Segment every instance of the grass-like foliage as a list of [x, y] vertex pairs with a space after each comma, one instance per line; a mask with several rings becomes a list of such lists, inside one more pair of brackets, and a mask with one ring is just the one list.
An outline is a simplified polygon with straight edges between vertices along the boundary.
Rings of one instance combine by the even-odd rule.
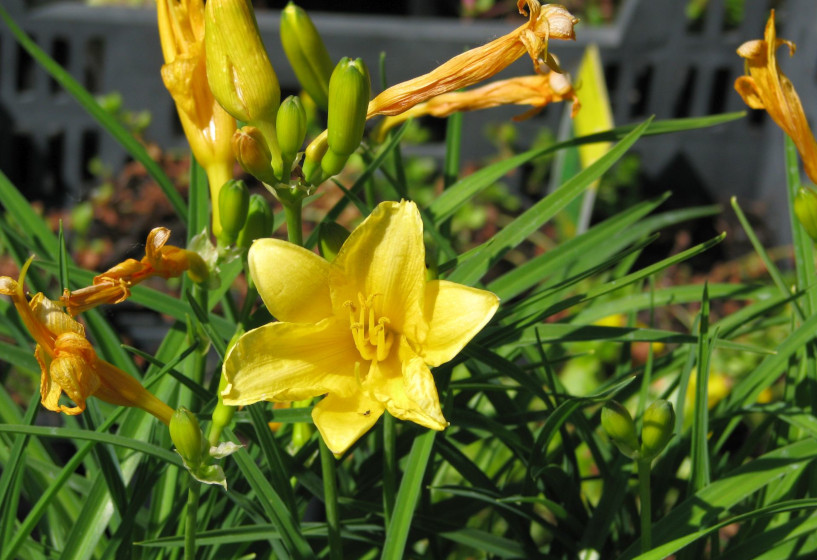
[[[186, 450], [144, 406], [118, 406], [92, 396], [80, 415], [65, 415], [43, 410], [38, 392], [41, 373], [27, 329], [12, 299], [0, 298], [0, 559], [206, 558], [812, 558], [817, 556], [817, 285], [812, 240], [793, 218], [794, 271], [782, 270], [762, 245], [736, 200], [733, 209], [769, 274], [752, 283], [685, 283], [675, 271], [724, 240], [724, 235], [650, 261], [644, 251], [667, 228], [728, 211], [715, 206], [665, 210], [670, 193], [642, 201], [582, 228], [547, 227], [566, 215], [636, 144], [656, 135], [720, 125], [745, 116], [741, 113], [662, 122], [652, 121], [534, 147], [461, 176], [461, 116], [449, 116], [443, 190], [433, 197], [432, 179], [415, 178], [400, 149], [412, 123], [394, 129], [380, 145], [363, 141], [357, 171], [326, 182], [295, 205], [281, 194], [291, 240], [312, 251], [345, 211], [356, 225], [382, 201], [417, 200], [425, 244], [429, 280], [440, 279], [495, 293], [501, 302], [491, 321], [454, 358], [431, 369], [447, 427], [439, 432], [392, 416], [390, 408], [366, 434], [334, 456], [315, 427], [312, 412], [321, 400], [309, 398], [282, 409], [262, 400], [234, 412], [213, 435], [211, 419], [226, 412], [219, 398], [223, 364], [245, 331], [270, 323], [271, 317], [258, 298], [264, 279], [249, 280], [246, 251], [223, 251], [208, 283], [184, 278], [164, 292], [162, 283], [131, 287], [130, 301], [165, 317], [166, 331], [156, 351], [125, 340], [108, 321], [117, 308], [89, 309], [78, 315], [98, 357], [133, 378], [173, 410], [184, 406], [204, 429], [212, 445], [228, 442], [240, 445], [232, 455], [212, 460], [207, 452]], [[0, 170], [0, 251], [20, 269], [35, 254], [23, 290], [55, 298], [93, 284], [97, 272], [75, 264], [71, 231], [55, 231]], [[209, 226], [210, 200], [206, 174], [194, 160], [186, 202], [145, 148], [0, 10], [0, 16], [24, 48], [142, 164], [167, 196], [192, 250], [196, 235]], [[579, 147], [609, 141], [609, 151], [576, 173], [555, 179], [561, 184], [478, 241], [462, 218], [484, 210], [485, 196], [506, 175]], [[793, 202], [799, 190], [796, 151], [787, 143], [788, 197]], [[547, 235], [546, 251], [533, 250], [530, 239]], [[199, 480], [221, 474], [227, 486], [201, 484]], [[198, 469], [190, 467], [190, 453], [209, 457]], [[312, 228], [302, 237], [301, 214]], [[343, 192], [326, 204], [325, 194]]]

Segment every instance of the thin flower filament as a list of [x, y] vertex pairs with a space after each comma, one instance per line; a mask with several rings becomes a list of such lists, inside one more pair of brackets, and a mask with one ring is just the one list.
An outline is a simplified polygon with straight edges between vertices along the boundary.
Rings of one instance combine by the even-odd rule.
[[383, 361], [389, 356], [394, 338], [393, 334], [389, 328], [390, 320], [386, 317], [377, 317], [374, 307], [374, 298], [380, 294], [375, 294], [367, 298], [361, 293], [358, 293], [359, 308], [350, 300], [343, 305], [349, 309], [350, 317], [350, 326], [355, 344], [362, 358], [367, 361]]

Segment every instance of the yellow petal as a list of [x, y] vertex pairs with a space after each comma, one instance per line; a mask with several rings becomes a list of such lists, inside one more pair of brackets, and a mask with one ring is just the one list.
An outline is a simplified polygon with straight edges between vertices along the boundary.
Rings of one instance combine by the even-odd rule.
[[422, 356], [426, 363], [434, 367], [449, 361], [460, 352], [465, 345], [488, 323], [498, 308], [499, 300], [493, 293], [442, 280], [427, 282], [426, 288], [425, 311], [429, 329], [425, 343], [421, 346]]
[[[89, 342], [79, 334], [68, 332], [57, 336], [55, 347], [56, 355], [49, 366], [49, 374], [52, 384], [59, 386], [64, 393], [75, 403], [74, 407], [59, 405], [59, 410], [72, 416], [85, 410], [85, 400], [96, 391], [100, 384], [95, 368], [96, 354]], [[55, 404], [53, 397], [54, 389], [45, 397], [51, 400], [50, 405]]]
[[231, 349], [225, 360], [223, 372], [227, 380], [227, 385], [223, 393], [224, 403], [231, 406], [246, 405], [263, 400], [277, 400], [281, 401], [300, 400], [321, 395], [330, 392], [342, 397], [349, 397], [358, 385], [354, 373], [355, 360], [360, 360], [347, 323], [333, 318], [324, 320], [317, 324], [273, 323], [245, 333]]
[[438, 395], [432, 374], [421, 358], [414, 353], [403, 340], [400, 351], [401, 359], [391, 358], [383, 362], [373, 363], [364, 385], [374, 399], [380, 401], [393, 416], [402, 420], [411, 421], [431, 429], [443, 430], [448, 424], [442, 414]]
[[357, 393], [347, 398], [343, 398], [330, 394], [320, 401], [313, 409], [312, 416], [315, 424], [328, 448], [336, 455], [342, 454], [372, 427], [380, 417], [384, 410], [383, 405], [362, 393]]
[[267, 308], [274, 317], [281, 321], [307, 323], [315, 323], [332, 315], [332, 308], [328, 288], [329, 263], [314, 253], [292, 243], [274, 239], [260, 239], [253, 243], [248, 254], [250, 272], [258, 290]]
[[363, 223], [350, 234], [331, 266], [329, 280], [333, 308], [338, 316], [348, 316], [348, 309], [344, 307], [346, 302], [358, 303], [360, 294], [366, 298], [373, 297], [372, 304], [376, 317], [384, 317], [389, 320], [391, 329], [406, 334], [410, 339], [420, 342], [424, 339], [427, 326], [423, 317], [423, 308], [425, 277], [425, 252], [422, 235], [423, 227], [419, 211], [413, 202], [382, 202]]

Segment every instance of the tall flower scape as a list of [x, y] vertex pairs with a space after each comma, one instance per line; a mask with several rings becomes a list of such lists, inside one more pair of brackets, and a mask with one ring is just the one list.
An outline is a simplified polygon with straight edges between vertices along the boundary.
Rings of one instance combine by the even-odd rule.
[[[39, 402], [51, 414], [46, 422], [34, 406], [23, 416], [5, 388], [0, 443], [0, 558], [31, 558], [206, 558], [465, 558], [477, 553], [506, 558], [616, 557], [674, 542], [672, 529], [651, 530], [650, 471], [667, 449], [691, 438], [705, 449], [707, 428], [696, 415], [695, 436], [673, 410], [689, 394], [700, 412], [707, 386], [706, 367], [693, 368], [687, 345], [706, 339], [707, 317], [693, 337], [636, 321], [637, 312], [653, 308], [653, 298], [615, 307], [622, 290], [634, 299], [642, 281], [721, 242], [721, 236], [639, 271], [630, 270], [660, 221], [642, 219], [664, 200], [645, 201], [573, 237], [541, 244], [545, 223], [574, 204], [652, 126], [650, 122], [540, 146], [461, 177], [461, 113], [517, 105], [521, 121], [558, 102], [574, 118], [598, 84], [574, 84], [556, 57], [558, 41], [574, 39], [577, 20], [564, 6], [518, 0], [519, 26], [405, 82], [377, 88], [372, 61], [329, 52], [307, 12], [290, 2], [280, 13], [280, 46], [264, 45], [250, 0], [156, 0], [163, 65], [156, 69], [174, 103], [192, 155], [187, 208], [179, 208], [179, 230], [152, 223], [142, 251], [100, 273], [83, 270], [72, 262], [70, 226], [56, 236], [2, 175], [0, 203], [9, 213], [0, 225], [0, 245], [20, 271], [0, 277], [0, 348], [24, 381], [39, 378]], [[809, 170], [813, 140], [792, 87], [773, 63], [777, 41], [771, 19], [764, 39], [740, 47], [750, 73], [735, 85], [751, 107], [763, 107], [793, 136]], [[543, 157], [590, 142], [604, 143], [597, 160], [571, 178], [560, 164], [549, 171], [562, 185], [494, 229], [484, 227], [484, 197], [505, 174], [522, 166], [541, 179]], [[401, 140], [417, 130], [415, 118], [448, 118], [444, 178], [430, 188], [401, 151]], [[158, 349], [134, 349], [105, 319], [125, 302], [161, 313], [171, 324]], [[95, 102], [15, 25], [0, 6], [0, 14], [26, 49], [87, 106]], [[578, 393], [565, 372], [590, 358], [610, 369], [610, 378]], [[284, 99], [267, 49], [282, 49], [303, 90]], [[612, 343], [651, 343], [647, 365], [624, 353], [615, 368], [607, 361]], [[740, 117], [732, 114], [718, 119], [668, 123], [655, 131], [702, 127]], [[709, 344], [754, 350], [723, 329]], [[47, 438], [64, 438], [67, 463], [42, 445]], [[148, 169], [170, 198], [181, 200], [160, 169]], [[528, 75], [493, 78], [522, 58]], [[637, 422], [615, 395], [639, 400]], [[621, 504], [636, 474], [641, 497]], [[691, 289], [654, 298], [673, 303], [690, 297]], [[115, 119], [100, 117], [100, 124], [120, 133]], [[709, 479], [689, 488], [700, 500]], [[611, 504], [623, 511], [589, 519]], [[797, 448], [784, 457], [804, 458], [810, 450]], [[657, 391], [650, 377], [669, 381]], [[687, 519], [672, 527], [696, 526]]]

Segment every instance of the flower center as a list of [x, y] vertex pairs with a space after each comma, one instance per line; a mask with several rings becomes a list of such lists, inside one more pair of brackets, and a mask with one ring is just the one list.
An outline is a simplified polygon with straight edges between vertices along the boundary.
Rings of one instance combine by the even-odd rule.
[[390, 321], [385, 317], [376, 317], [373, 305], [374, 298], [383, 294], [373, 294], [367, 298], [359, 292], [357, 305], [351, 300], [345, 302], [344, 306], [349, 309], [350, 317], [350, 326], [355, 344], [362, 358], [370, 361], [374, 360], [379, 361], [385, 360], [389, 354], [394, 338], [393, 334], [388, 328]]

